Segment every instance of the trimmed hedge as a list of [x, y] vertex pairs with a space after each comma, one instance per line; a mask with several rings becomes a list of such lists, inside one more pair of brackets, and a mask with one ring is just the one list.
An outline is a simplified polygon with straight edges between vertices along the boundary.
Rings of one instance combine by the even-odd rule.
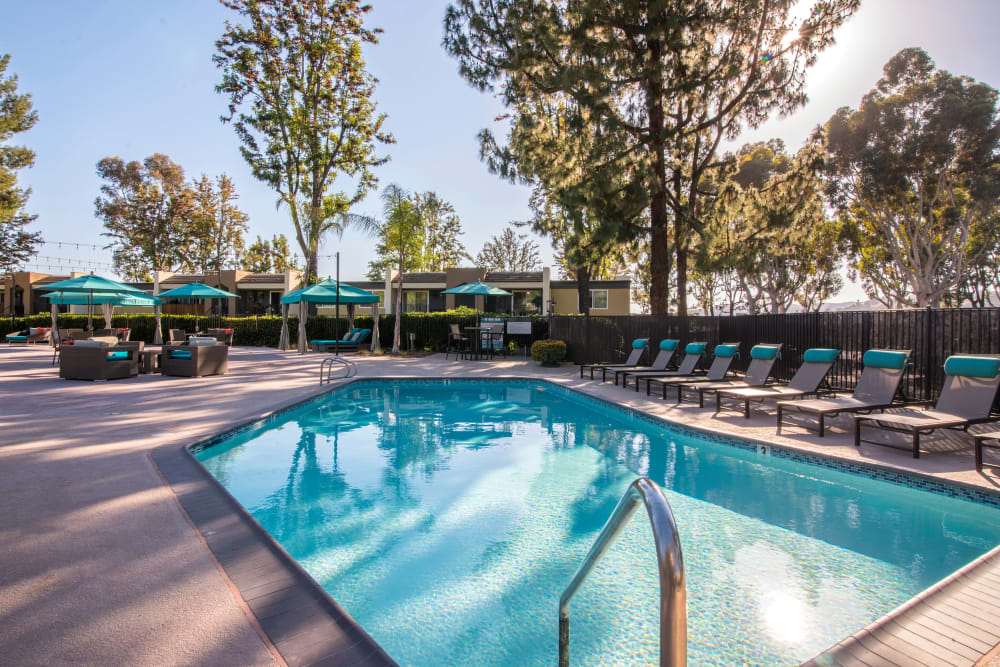
[[[408, 333], [416, 333], [415, 349], [443, 350], [447, 346], [450, 324], [457, 323], [460, 327], [475, 326], [479, 314], [465, 310], [433, 313], [406, 313], [402, 315], [401, 330], [401, 349], [409, 349]], [[234, 345], [276, 347], [280, 336], [281, 318], [277, 316], [227, 317], [209, 315], [199, 317], [199, 328], [232, 328], [234, 332]], [[154, 335], [155, 315], [145, 314], [124, 314], [112, 316], [111, 327], [106, 327], [103, 316], [93, 317], [94, 328], [131, 328], [131, 341], [142, 341], [151, 345]], [[50, 326], [51, 316], [46, 313], [28, 317], [0, 319], [0, 336], [27, 328]], [[307, 339], [330, 339], [334, 338], [335, 318], [326, 316], [309, 316], [306, 322]], [[187, 332], [195, 332], [195, 315], [165, 315], [161, 317], [162, 334], [165, 340], [169, 329], [182, 329]], [[378, 329], [383, 348], [391, 348], [394, 320], [394, 315], [380, 315]], [[86, 315], [59, 314], [58, 327], [86, 329]], [[548, 333], [548, 320], [542, 317], [532, 319], [532, 333], [530, 342], [546, 337]], [[298, 318], [290, 316], [288, 321], [290, 340], [294, 346], [297, 337]], [[360, 315], [355, 318], [355, 325], [362, 328], [373, 328], [371, 315]], [[348, 332], [347, 318], [340, 318], [339, 332]]]

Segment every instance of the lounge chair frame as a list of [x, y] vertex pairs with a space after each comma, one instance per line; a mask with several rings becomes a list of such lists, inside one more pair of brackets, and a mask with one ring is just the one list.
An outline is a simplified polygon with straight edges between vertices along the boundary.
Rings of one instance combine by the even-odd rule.
[[[777, 360], [778, 355], [771, 359], [752, 359], [747, 371], [740, 377], [744, 378], [707, 384], [699, 383], [694, 385], [688, 384], [677, 384], [677, 404], [683, 403], [683, 390], [688, 389], [697, 391], [698, 395], [699, 408], [704, 408], [705, 393], [712, 393], [729, 388], [765, 387], [770, 381], [770, 376], [773, 371], [773, 367]], [[763, 362], [758, 364], [765, 367], [766, 371], [763, 378], [755, 378], [749, 381], [745, 378], [751, 377], [751, 371], [756, 371], [755, 366], [756, 362]], [[779, 356], [782, 344], [760, 344], [770, 347], [777, 347]]]
[[583, 378], [584, 369], [590, 369], [590, 380], [594, 380], [594, 371], [600, 369], [602, 372], [601, 382], [606, 381], [606, 375], [608, 370], [612, 370], [624, 368], [634, 368], [638, 366], [648, 347], [648, 339], [636, 339], [646, 341], [646, 345], [640, 348], [633, 347], [624, 363], [607, 363], [585, 364], [580, 366], [580, 377]]
[[615, 370], [614, 384], [618, 384], [619, 378], [623, 378], [623, 388], [627, 383], [627, 379], [630, 374], [654, 371], [665, 371], [672, 366], [674, 357], [679, 349], [679, 345], [671, 350], [660, 349], [655, 357], [649, 366], [641, 366], [632, 368], [620, 369]]

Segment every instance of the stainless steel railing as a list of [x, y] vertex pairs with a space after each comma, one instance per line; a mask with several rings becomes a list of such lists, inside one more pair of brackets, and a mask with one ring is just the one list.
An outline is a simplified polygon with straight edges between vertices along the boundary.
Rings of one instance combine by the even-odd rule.
[[[321, 363], [320, 374], [320, 384], [331, 382], [336, 379], [343, 379], [352, 377], [357, 374], [357, 368], [355, 364], [346, 358], [336, 356], [324, 358]], [[335, 378], [334, 373], [336, 369], [338, 372], [343, 371], [342, 375], [338, 374]]]
[[638, 478], [629, 486], [560, 599], [559, 608], [559, 667], [569, 667], [569, 602], [602, 556], [608, 550], [641, 503], [645, 506], [652, 526], [660, 583], [660, 667], [683, 667], [686, 663], [687, 636], [686, 587], [681, 546], [670, 506], [661, 489], [648, 478]]

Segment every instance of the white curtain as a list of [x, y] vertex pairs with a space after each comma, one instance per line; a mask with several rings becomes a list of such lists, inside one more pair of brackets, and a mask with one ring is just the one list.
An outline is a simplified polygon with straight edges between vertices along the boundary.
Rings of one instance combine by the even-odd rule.
[[373, 354], [380, 354], [382, 351], [379, 336], [379, 302], [375, 301], [372, 305], [372, 314], [373, 320], [371, 338], [371, 345], [370, 349]]
[[101, 309], [105, 324], [104, 327], [106, 329], [111, 329], [111, 321], [113, 313], [114, 307], [113, 303], [101, 303]]
[[53, 347], [58, 346], [60, 340], [58, 328], [58, 322], [57, 318], [58, 312], [58, 305], [54, 303], [50, 304], [51, 316], [51, 322], [50, 341]]
[[306, 331], [307, 305], [306, 301], [302, 300], [299, 304], [298, 331], [297, 346], [298, 354], [305, 354], [307, 350]]
[[289, 349], [288, 313], [289, 309], [289, 305], [285, 303], [281, 303], [282, 322], [279, 340], [278, 349], [284, 351]]
[[[347, 305], [348, 321], [348, 331], [354, 328], [355, 312], [355, 303], [351, 303]], [[338, 315], [339, 318], [339, 312]]]
[[154, 306], [155, 324], [155, 328], [153, 340], [153, 345], [162, 345], [163, 343], [161, 324], [161, 305], [157, 304]]

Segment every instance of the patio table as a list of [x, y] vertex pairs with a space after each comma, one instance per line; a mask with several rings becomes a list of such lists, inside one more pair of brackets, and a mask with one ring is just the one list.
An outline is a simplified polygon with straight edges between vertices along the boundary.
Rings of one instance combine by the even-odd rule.
[[502, 340], [503, 333], [495, 331], [489, 326], [470, 326], [463, 329], [468, 332], [475, 332], [474, 339], [475, 343], [474, 347], [470, 350], [470, 356], [474, 351], [476, 360], [482, 359], [485, 355], [482, 344], [484, 338], [488, 338], [490, 342], [490, 355], [492, 358], [493, 348], [492, 343], [494, 336], [498, 336]]
[[140, 373], [147, 374], [156, 372], [159, 368], [162, 348], [156, 348], [151, 347], [142, 349], [140, 361]]

